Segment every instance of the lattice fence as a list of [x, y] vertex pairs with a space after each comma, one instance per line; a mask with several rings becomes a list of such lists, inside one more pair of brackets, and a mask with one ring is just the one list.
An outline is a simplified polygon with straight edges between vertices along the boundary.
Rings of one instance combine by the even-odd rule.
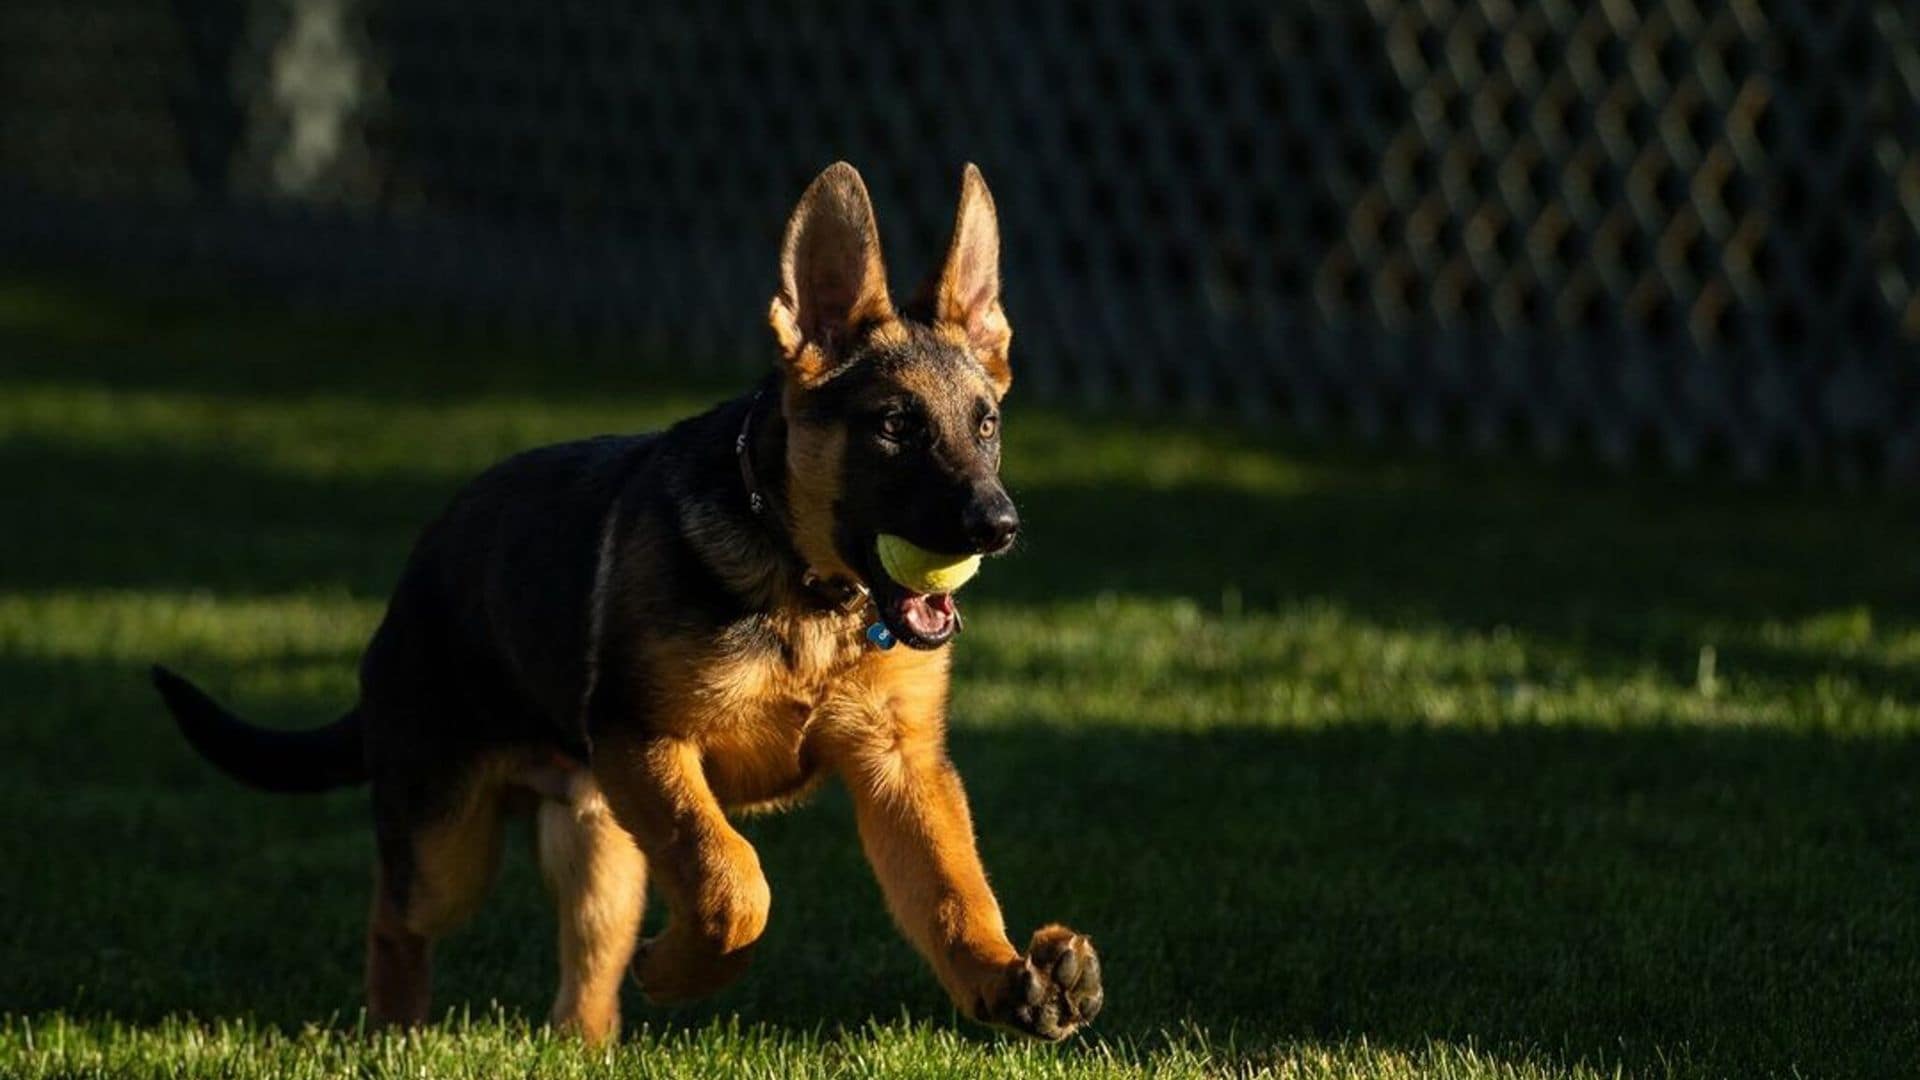
[[1742, 474], [1920, 477], [1920, 10], [1909, 4], [1647, 0], [1212, 4], [1057, 2], [662, 5], [506, 0], [13, 0], [0, 7], [0, 237], [31, 253], [216, 268], [340, 302], [414, 303], [475, 322], [498, 318], [741, 368], [767, 362], [763, 312], [783, 217], [810, 174], [835, 157], [855, 161], [874, 189], [898, 290], [916, 284], [949, 221], [961, 161], [980, 162], [1001, 204], [1021, 388], [1077, 400], [1239, 412], [1314, 429], [1554, 452], [1585, 446], [1608, 460], [1727, 465]]

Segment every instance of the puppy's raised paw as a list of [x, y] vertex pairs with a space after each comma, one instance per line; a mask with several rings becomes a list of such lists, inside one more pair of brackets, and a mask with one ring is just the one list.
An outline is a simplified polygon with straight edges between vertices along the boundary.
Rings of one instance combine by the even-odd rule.
[[1095, 1019], [1104, 1004], [1100, 962], [1089, 938], [1057, 924], [1044, 927], [1033, 935], [1027, 954], [1008, 968], [998, 1000], [987, 1004], [983, 1020], [1028, 1036], [1049, 1041], [1061, 1041]]

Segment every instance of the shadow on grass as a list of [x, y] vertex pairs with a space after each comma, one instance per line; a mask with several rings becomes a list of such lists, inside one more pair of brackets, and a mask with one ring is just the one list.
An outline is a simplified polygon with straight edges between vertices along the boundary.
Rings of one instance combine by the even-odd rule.
[[329, 483], [212, 452], [108, 454], [37, 439], [0, 439], [0, 513], [8, 522], [0, 568], [0, 586], [18, 589], [159, 587], [208, 589], [233, 594], [344, 587], [362, 595], [383, 597], [396, 580], [415, 534], [446, 505], [457, 485], [425, 479], [383, 478], [377, 481]]
[[[1912, 1059], [1917, 1005], [1914, 796], [1920, 741], [1828, 738], [1761, 731], [1410, 731], [1381, 724], [1310, 732], [1232, 729], [1190, 734], [1086, 730], [960, 730], [953, 751], [972, 792], [984, 852], [1016, 935], [1057, 917], [1095, 934], [1108, 964], [1112, 1003], [1099, 1034], [1148, 1039], [1184, 1020], [1248, 1050], [1296, 1036], [1418, 1047], [1435, 1038], [1644, 1067], [1676, 1061], [1702, 1073], [1742, 1075], [1818, 1062], [1822, 1071], [1870, 1072]], [[359, 938], [370, 849], [360, 793], [282, 800], [239, 791], [191, 759], [128, 666], [8, 661], [0, 669], [10, 712], [0, 848], [13, 933], [0, 942], [0, 997], [6, 1007], [145, 1021], [180, 1012], [288, 1025], [349, 1018], [358, 1005]], [[631, 1020], [697, 1026], [727, 1015], [798, 1030], [950, 1013], [927, 973], [891, 930], [861, 858], [844, 798], [832, 790], [807, 809], [747, 823], [775, 889], [774, 923], [748, 980], [708, 1005], [665, 1015], [630, 1002]], [[439, 1006], [484, 1011], [492, 1001], [537, 1019], [552, 985], [552, 922], [525, 851], [513, 852], [503, 884], [477, 923], [443, 946]]]

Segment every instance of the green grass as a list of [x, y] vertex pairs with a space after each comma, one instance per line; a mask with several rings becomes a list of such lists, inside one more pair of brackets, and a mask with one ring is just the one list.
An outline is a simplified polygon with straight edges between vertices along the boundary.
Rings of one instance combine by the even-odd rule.
[[442, 947], [437, 1001], [456, 1021], [413, 1038], [359, 1038], [359, 944], [371, 851], [362, 793], [280, 800], [236, 790], [183, 747], [142, 681], [146, 662], [167, 659], [268, 724], [329, 720], [352, 693], [354, 663], [414, 533], [463, 478], [502, 455], [542, 441], [657, 425], [719, 395], [675, 375], [668, 356], [637, 362], [204, 302], [150, 302], [15, 280], [0, 287], [0, 1075], [300, 1076], [689, 1075], [1189, 1075], [1262, 1072], [1301, 1077], [1847, 1076], [1910, 1073], [1920, 1056], [1920, 602], [1910, 501], [1617, 478], [1585, 470], [1384, 457], [1211, 426], [1087, 418], [1011, 402], [1009, 467], [1029, 540], [969, 588], [969, 630], [958, 651], [953, 750], [971, 789], [985, 857], [1016, 935], [1058, 918], [1092, 933], [1106, 958], [1110, 1003], [1092, 1036], [1055, 1049], [1018, 1045], [962, 1025], [886, 919], [837, 791], [792, 814], [746, 822], [776, 892], [773, 922], [751, 975], [709, 1004], [669, 1013], [628, 1003], [629, 1040], [604, 1058], [538, 1031], [553, 978], [552, 920], [522, 841], [482, 917]]

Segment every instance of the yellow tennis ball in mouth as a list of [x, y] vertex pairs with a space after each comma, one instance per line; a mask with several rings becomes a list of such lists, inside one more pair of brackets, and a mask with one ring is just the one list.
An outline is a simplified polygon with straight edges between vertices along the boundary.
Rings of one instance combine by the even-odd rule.
[[930, 552], [898, 536], [882, 534], [877, 537], [877, 550], [883, 568], [894, 581], [917, 593], [950, 593], [961, 587], [977, 573], [982, 559], [978, 554], [957, 556]]

